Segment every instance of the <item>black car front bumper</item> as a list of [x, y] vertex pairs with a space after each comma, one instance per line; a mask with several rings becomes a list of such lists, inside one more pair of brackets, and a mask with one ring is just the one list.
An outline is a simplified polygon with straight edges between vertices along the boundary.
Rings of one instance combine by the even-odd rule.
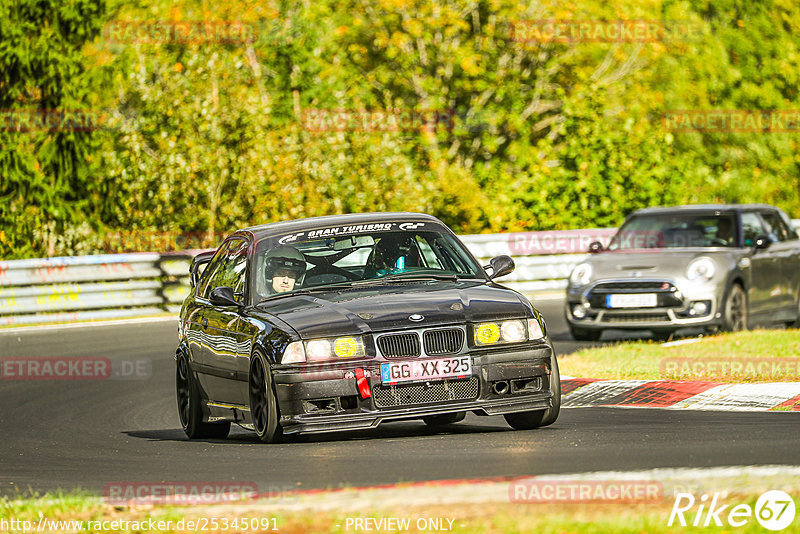
[[[550, 345], [539, 345], [525, 350], [510, 350], [474, 351], [469, 355], [472, 359], [472, 376], [464, 378], [402, 384], [391, 386], [381, 384], [380, 367], [384, 360], [375, 360], [350, 364], [337, 364], [328, 368], [273, 368], [273, 380], [281, 414], [280, 422], [286, 434], [322, 432], [374, 428], [384, 422], [421, 418], [425, 416], [466, 411], [471, 411], [479, 415], [495, 415], [548, 409], [553, 403], [552, 364], [554, 357]], [[359, 392], [355, 376], [355, 369], [362, 369], [366, 375], [371, 395], [365, 398]]]

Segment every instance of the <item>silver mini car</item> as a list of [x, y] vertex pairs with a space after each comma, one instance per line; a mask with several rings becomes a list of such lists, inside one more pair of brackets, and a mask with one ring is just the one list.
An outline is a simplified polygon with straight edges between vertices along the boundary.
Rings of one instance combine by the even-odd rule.
[[668, 337], [677, 329], [699, 326], [709, 332], [742, 330], [756, 325], [780, 323], [796, 327], [800, 322], [800, 239], [784, 211], [768, 205], [693, 205], [666, 208], [650, 208], [637, 211], [629, 216], [606, 248], [596, 241], [590, 246], [591, 258], [575, 267], [569, 278], [565, 313], [573, 338], [580, 340], [598, 340], [605, 329], [650, 330], [657, 337]]

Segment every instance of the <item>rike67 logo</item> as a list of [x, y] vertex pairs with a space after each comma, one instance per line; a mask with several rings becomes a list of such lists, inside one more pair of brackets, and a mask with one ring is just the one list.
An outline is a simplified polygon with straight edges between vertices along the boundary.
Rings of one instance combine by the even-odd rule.
[[742, 527], [754, 519], [764, 528], [771, 531], [780, 531], [791, 525], [796, 513], [795, 504], [791, 496], [781, 490], [772, 490], [766, 492], [759, 497], [754, 508], [746, 504], [739, 504], [734, 506], [730, 504], [720, 504], [720, 494], [715, 492], [711, 498], [705, 493], [698, 500], [692, 493], [678, 493], [669, 518], [668, 526], [678, 525], [685, 526], [691, 525], [696, 527], [721, 526]]

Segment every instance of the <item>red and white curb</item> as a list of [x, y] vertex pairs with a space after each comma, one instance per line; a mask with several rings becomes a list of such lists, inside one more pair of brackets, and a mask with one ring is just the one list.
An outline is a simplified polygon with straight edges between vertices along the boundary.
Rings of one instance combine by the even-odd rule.
[[657, 381], [635, 380], [602, 380], [562, 377], [562, 407], [595, 407], [602, 406], [708, 410], [731, 411], [800, 411], [800, 382], [733, 384], [693, 381], [673, 381], [661, 380]]

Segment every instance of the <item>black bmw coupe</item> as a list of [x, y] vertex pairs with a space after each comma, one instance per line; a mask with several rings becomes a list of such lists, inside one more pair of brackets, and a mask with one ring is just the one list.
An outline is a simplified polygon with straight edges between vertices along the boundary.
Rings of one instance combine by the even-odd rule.
[[217, 250], [198, 255], [191, 264], [192, 291], [181, 308], [176, 363], [177, 400], [182, 428], [190, 438], [225, 438], [232, 422], [254, 430], [262, 442], [276, 442], [284, 434], [323, 432], [371, 428], [388, 421], [419, 419], [432, 426], [458, 423], [469, 410], [478, 415], [502, 415], [514, 429], [530, 429], [551, 424], [558, 418], [561, 397], [558, 364], [541, 315], [524, 296], [493, 281], [515, 269], [512, 258], [498, 255], [483, 268], [447, 226], [434, 217], [410, 212], [332, 216], [269, 224], [239, 230], [228, 237]]

